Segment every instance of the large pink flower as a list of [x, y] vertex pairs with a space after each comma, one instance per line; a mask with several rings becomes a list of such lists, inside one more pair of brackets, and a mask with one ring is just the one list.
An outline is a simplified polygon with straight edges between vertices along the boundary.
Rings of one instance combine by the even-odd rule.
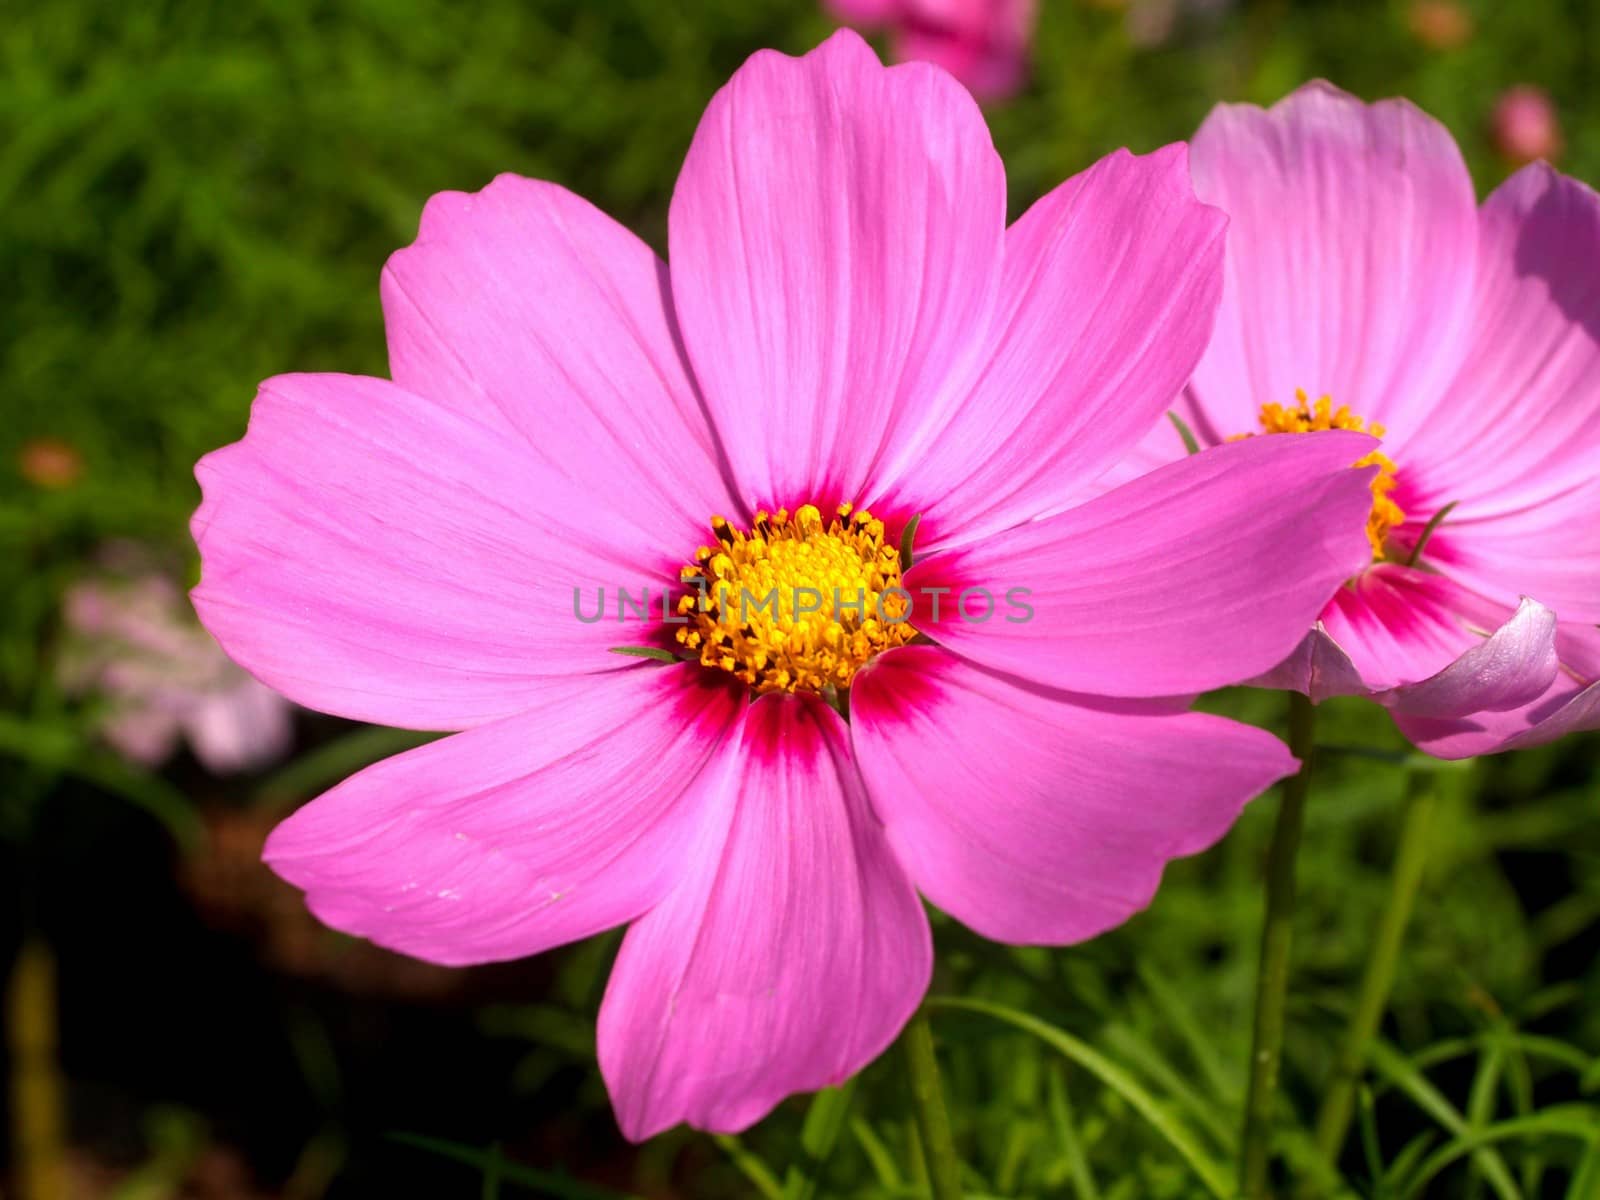
[[[1223, 217], [1193, 198], [1184, 147], [1111, 156], [1052, 192], [1007, 230], [1003, 171], [972, 98], [944, 73], [919, 63], [885, 70], [857, 36], [843, 32], [803, 59], [758, 53], [711, 102], [689, 152], [670, 209], [671, 271], [634, 236], [562, 188], [506, 175], [476, 195], [442, 194], [428, 204], [417, 243], [393, 256], [382, 278], [394, 381], [335, 375], [284, 376], [263, 385], [245, 438], [201, 462], [199, 612], [241, 664], [303, 703], [368, 721], [465, 731], [364, 771], [288, 819], [265, 854], [329, 925], [441, 964], [517, 958], [630, 921], [599, 1020], [599, 1057], [624, 1131], [638, 1139], [682, 1121], [718, 1131], [745, 1128], [788, 1094], [841, 1081], [885, 1048], [916, 1006], [930, 978], [930, 934], [917, 890], [985, 935], [1052, 944], [1094, 936], [1148, 903], [1166, 861], [1215, 841], [1249, 798], [1294, 766], [1276, 738], [1167, 700], [1267, 670], [1291, 649], [1332, 590], [1362, 562], [1368, 473], [1348, 469], [1373, 443], [1361, 434], [1257, 440], [1198, 455], [1094, 500], [1083, 493], [1168, 407], [1202, 354], [1221, 287]], [[791, 599], [734, 623], [699, 610], [685, 575], [729, 583], [840, 586], [896, 615], [916, 592], [915, 627]], [[639, 643], [687, 653], [669, 666], [607, 652]], [[915, 515], [918, 563], [902, 578], [896, 546]], [[617, 588], [650, 595], [648, 619], [617, 603]], [[939, 621], [923, 601], [950, 587]]]
[[866, 28], [886, 27], [890, 30], [892, 54], [899, 61], [927, 61], [946, 69], [982, 99], [1002, 99], [1016, 92], [1027, 78], [1028, 54], [1037, 15], [1037, 0], [825, 0], [838, 19]]
[[[1340, 589], [1296, 654], [1265, 681], [1311, 695], [1375, 694], [1419, 747], [1448, 758], [1530, 745], [1600, 721], [1600, 432], [1600, 196], [1540, 163], [1521, 170], [1479, 207], [1459, 150], [1443, 126], [1403, 100], [1366, 104], [1321, 82], [1309, 84], [1266, 111], [1247, 105], [1220, 105], [1203, 124], [1191, 148], [1197, 192], [1230, 213], [1227, 279], [1216, 335], [1179, 409], [1202, 443], [1310, 424], [1382, 429], [1382, 468], [1369, 521], [1373, 560]], [[1177, 432], [1162, 422], [1108, 483], [1184, 455]]]

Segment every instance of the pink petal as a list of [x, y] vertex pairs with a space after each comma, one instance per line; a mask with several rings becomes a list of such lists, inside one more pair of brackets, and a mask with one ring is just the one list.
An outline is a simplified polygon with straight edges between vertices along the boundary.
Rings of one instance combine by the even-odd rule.
[[1000, 274], [1005, 201], [1003, 170], [972, 97], [945, 74], [921, 64], [885, 70], [857, 35], [843, 30], [804, 58], [756, 53], [710, 102], [679, 178], [670, 213], [672, 288], [690, 357], [745, 500], [766, 505], [858, 501], [869, 480], [890, 476], [924, 429], [956, 405], [981, 343]]
[[1188, 388], [1173, 402], [1162, 417], [1148, 427], [1144, 435], [1133, 448], [1108, 469], [1097, 476], [1084, 492], [1086, 496], [1110, 490], [1139, 477], [1158, 467], [1187, 457], [1190, 451], [1169, 414], [1174, 414], [1186, 424], [1202, 448], [1219, 444], [1229, 439], [1213, 435], [1203, 413], [1196, 409]]
[[1416, 464], [1401, 505], [1427, 514], [1454, 500], [1458, 504], [1429, 546], [1428, 555], [1470, 586], [1510, 603], [1525, 592], [1556, 608], [1564, 620], [1600, 621], [1600, 489], [1595, 480], [1595, 463], [1600, 460], [1600, 277], [1592, 266], [1600, 256], [1600, 196], [1584, 185], [1538, 163], [1521, 171], [1496, 190], [1483, 207], [1471, 347], [1438, 415], [1408, 443], [1407, 464]]
[[1387, 424], [1397, 445], [1430, 414], [1459, 359], [1461, 333], [1471, 293], [1476, 235], [1475, 193], [1459, 151], [1445, 127], [1404, 100], [1367, 104], [1321, 81], [1306, 85], [1266, 111], [1246, 104], [1214, 108], [1191, 144], [1196, 191], [1229, 214], [1228, 275], [1215, 338], [1193, 381], [1198, 400], [1224, 435], [1256, 430], [1258, 409], [1266, 402], [1292, 404], [1297, 387]]
[[1545, 744], [1571, 733], [1600, 728], [1600, 631], [1588, 625], [1564, 624], [1557, 626], [1555, 644], [1562, 665], [1547, 688], [1533, 701], [1508, 710], [1476, 712], [1466, 716], [1437, 718], [1394, 713], [1397, 726], [1419, 748], [1440, 758], [1455, 759]]
[[511, 435], [384, 381], [352, 376], [298, 375], [268, 380], [256, 400], [247, 437], [204, 458], [196, 469], [205, 497], [191, 524], [202, 558], [202, 580], [192, 597], [202, 620], [232, 658], [264, 682], [302, 704], [357, 719], [422, 728], [461, 728], [526, 709], [542, 676], [626, 667], [607, 647], [644, 641], [642, 625], [617, 623], [613, 598], [605, 621], [584, 624], [574, 616], [574, 589], [582, 587], [584, 615], [594, 612], [596, 587], [660, 594], [677, 575], [663, 548], [636, 526], [608, 517]]
[[930, 981], [931, 939], [921, 906], [872, 816], [851, 757], [844, 725], [819, 700], [792, 696], [767, 696], [750, 707], [741, 769], [717, 802], [718, 816], [683, 860], [682, 883], [631, 928], [619, 953], [599, 1018], [599, 1058], [622, 1130], [639, 1141], [682, 1121], [710, 1131], [738, 1132], [758, 1120], [788, 1095], [839, 1083], [886, 1049], [915, 1008]]
[[[1484, 599], [1441, 575], [1393, 563], [1377, 563], [1339, 590], [1321, 616], [1321, 625], [1350, 662], [1370, 692], [1381, 692], [1431, 679], [1476, 648], [1513, 617], [1511, 608]], [[1525, 649], [1548, 639], [1536, 606], [1523, 612], [1504, 638]], [[1522, 630], [1537, 635], [1529, 642], [1522, 641]]]
[[[918, 628], [975, 662], [1053, 686], [1100, 695], [1133, 697], [1195, 693], [1261, 674], [1292, 652], [1340, 582], [1371, 559], [1363, 528], [1370, 505], [1370, 470], [1348, 469], [1373, 443], [1363, 435], [1334, 432], [1241, 440], [1185, 458], [1054, 517], [1022, 526], [915, 565], [906, 578], [917, 603], [912, 617]], [[927, 596], [935, 586], [950, 589], [935, 620]], [[1012, 589], [1023, 589], [1032, 617], [1023, 612]], [[955, 601], [971, 588], [964, 617]], [[994, 600], [990, 610], [977, 589], [986, 589]]]
[[1556, 614], [1533, 600], [1523, 599], [1514, 615], [1489, 636], [1480, 640], [1442, 671], [1417, 683], [1401, 686], [1377, 698], [1396, 714], [1431, 718], [1460, 716], [1485, 710], [1502, 711], [1521, 707], [1542, 695], [1554, 680], [1559, 666], [1555, 644]]
[[1080, 941], [1117, 925], [1150, 902], [1168, 860], [1207, 848], [1225, 833], [1247, 801], [1297, 766], [1281, 742], [1265, 732], [1210, 715], [1183, 712], [1152, 702], [1106, 702], [1038, 688], [963, 663], [937, 647], [913, 646], [887, 653], [857, 676], [851, 695], [852, 728], [858, 761], [894, 851], [924, 896], [986, 937], [1006, 942], [1056, 944]]
[[1121, 150], [1063, 184], [1031, 208], [1007, 233], [1005, 271], [985, 368], [970, 395], [895, 492], [892, 507], [923, 514], [920, 542], [931, 549], [946, 534], [968, 538], [1045, 514], [1074, 497], [1160, 421], [1175, 443], [1178, 437], [1165, 416], [1204, 351], [1221, 288], [1224, 216], [1194, 199], [1184, 147], [1180, 143], [1140, 158]]
[[1320, 620], [1287, 659], [1264, 674], [1245, 681], [1245, 685], [1263, 688], [1301, 691], [1316, 704], [1335, 696], [1370, 694], [1370, 690], [1347, 653], [1333, 640]]
[[[1428, 562], [1472, 588], [1509, 606], [1522, 594], [1533, 595], [1556, 610], [1562, 618], [1585, 622], [1600, 622], [1600, 480], [1596, 479], [1518, 510], [1476, 519], [1476, 510], [1465, 505], [1451, 511], [1424, 552]], [[1600, 460], [1599, 447], [1588, 469]]]
[[1542, 163], [1518, 171], [1489, 197], [1481, 212], [1478, 273], [1470, 348], [1437, 419], [1410, 436], [1411, 457], [1426, 464], [1426, 500], [1433, 507], [1454, 500], [1461, 502], [1451, 521], [1452, 528], [1465, 517], [1508, 512], [1591, 481], [1600, 438], [1600, 279], [1591, 266], [1600, 255], [1600, 194]]
[[582, 199], [550, 183], [503, 175], [477, 194], [445, 192], [430, 199], [415, 244], [392, 255], [381, 281], [394, 379], [410, 390], [490, 422], [502, 421], [526, 436], [522, 451], [590, 509], [605, 510], [651, 534], [657, 545], [693, 554], [711, 514], [736, 511], [718, 462], [714, 441], [679, 350], [665, 265], [641, 240]]
[[277, 873], [306, 892], [309, 906], [325, 924], [415, 957], [451, 965], [524, 957], [623, 923], [645, 912], [673, 888], [730, 765], [743, 697], [692, 668], [638, 666], [624, 673], [547, 682], [526, 712], [419, 748], [368, 768], [287, 818], [270, 836], [263, 855]]

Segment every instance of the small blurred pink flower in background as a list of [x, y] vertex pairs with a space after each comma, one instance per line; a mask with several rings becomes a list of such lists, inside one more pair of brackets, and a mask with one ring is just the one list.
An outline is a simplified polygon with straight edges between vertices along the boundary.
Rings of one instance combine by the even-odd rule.
[[887, 28], [891, 33], [891, 54], [898, 61], [926, 61], [946, 69], [980, 99], [1004, 99], [1019, 90], [1027, 77], [1028, 54], [1037, 14], [1037, 0], [826, 0], [826, 6], [838, 19], [862, 28]]
[[182, 587], [168, 575], [149, 566], [132, 547], [117, 547], [107, 555], [107, 570], [70, 588], [63, 603], [67, 639], [61, 665], [63, 686], [75, 694], [98, 694], [107, 703], [98, 731], [119, 754], [150, 767], [164, 762], [185, 739], [204, 768], [218, 774], [256, 769], [285, 754], [291, 742], [291, 705], [231, 662], [195, 619]]
[[1233, 6], [1234, 0], [1124, 0], [1119, 6], [1125, 8], [1124, 23], [1127, 36], [1134, 45], [1147, 49], [1154, 49], [1170, 42], [1185, 22], [1191, 20], [1203, 21], [1217, 19]]
[[1471, 14], [1457, 0], [1415, 0], [1409, 10], [1408, 23], [1412, 33], [1426, 48], [1442, 51], [1457, 49], [1469, 41], [1475, 30], [1475, 23]]
[[1542, 159], [1552, 161], [1559, 157], [1563, 148], [1563, 139], [1555, 107], [1545, 90], [1529, 85], [1519, 85], [1507, 89], [1497, 100], [1491, 119], [1491, 129], [1495, 146], [1504, 157], [1519, 165]]

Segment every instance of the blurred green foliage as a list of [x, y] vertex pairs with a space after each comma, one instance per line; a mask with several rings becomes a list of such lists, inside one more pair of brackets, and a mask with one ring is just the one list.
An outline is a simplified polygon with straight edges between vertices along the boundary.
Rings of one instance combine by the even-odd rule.
[[[194, 459], [242, 433], [256, 382], [290, 369], [383, 373], [385, 356], [376, 280], [387, 253], [409, 241], [430, 193], [479, 187], [501, 170], [554, 179], [587, 196], [662, 247], [667, 198], [704, 101], [753, 48], [804, 51], [831, 28], [813, 0], [526, 0], [488, 4], [422, 0], [246, 0], [240, 2], [53, 0], [7, 7], [0, 31], [0, 570], [0, 747], [10, 828], [68, 772], [172, 817], [173, 788], [85, 757], [85, 716], [56, 693], [50, 663], [60, 591], [101, 542], [122, 536], [157, 543], [185, 562]], [[1473, 786], [1450, 795], [1385, 1034], [1395, 1049], [1374, 1071], [1366, 1136], [1352, 1140], [1344, 1165], [1355, 1195], [1600, 1196], [1599, 1067], [1600, 834], [1593, 739], [1481, 765]], [[1216, 852], [1177, 866], [1153, 909], [1113, 935], [1065, 952], [995, 948], [944, 921], [937, 993], [1012, 1008], [1080, 1040], [1116, 1067], [1112, 1077], [991, 1013], [942, 1008], [934, 1014], [973, 1195], [1155, 1198], [1205, 1195], [1195, 1156], [1227, 1176], [1239, 1119], [1269, 800], [1260, 801]], [[1115, 5], [1043, 0], [1033, 86], [990, 116], [1018, 209], [1115, 146], [1145, 150], [1188, 135], [1217, 99], [1269, 101], [1318, 74], [1368, 97], [1407, 94], [1453, 128], [1485, 190], [1508, 172], [1488, 142], [1488, 114], [1501, 88], [1528, 81], [1551, 92], [1565, 126], [1567, 171], [1600, 181], [1600, 7], [1588, 0], [1465, 3], [1475, 30], [1458, 48], [1430, 49], [1414, 34], [1408, 0], [1257, 1], [1184, 18], [1160, 47], [1135, 46]], [[1402, 783], [1392, 764], [1335, 753], [1312, 799], [1285, 1085], [1286, 1153], [1296, 1157], [1383, 896]], [[869, 1069], [843, 1115], [794, 1102], [738, 1144], [675, 1134], [646, 1147], [631, 1169], [637, 1189], [695, 1195], [921, 1195], [896, 1060]], [[569, 1064], [581, 1064], [589, 1083], [557, 1102], [606, 1121], [586, 1038], [607, 950], [600, 943], [566, 953], [548, 1005], [485, 1013], [484, 1034], [524, 1048], [524, 1089], [571, 1088]], [[520, 1171], [483, 1145], [454, 1149], [488, 1194], [562, 1193], [560, 1155]], [[1347, 746], [1400, 750], [1398, 738], [1367, 706], [1331, 705], [1324, 737]], [[80, 479], [44, 488], [24, 478], [20, 455], [44, 438], [82, 459]], [[1241, 692], [1214, 701], [1227, 712], [1275, 725], [1280, 698]], [[389, 1153], [442, 1152], [424, 1136]]]

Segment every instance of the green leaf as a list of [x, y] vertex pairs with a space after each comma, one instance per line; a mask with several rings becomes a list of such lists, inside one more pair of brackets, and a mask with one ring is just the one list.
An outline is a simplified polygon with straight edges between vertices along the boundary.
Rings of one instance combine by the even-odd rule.
[[1424, 527], [1406, 561], [1406, 566], [1414, 566], [1419, 560], [1424, 549], [1436, 530], [1459, 501], [1451, 501], [1435, 512]]
[[683, 659], [671, 651], [657, 647], [647, 646], [621, 646], [608, 648], [609, 652], [625, 656], [643, 658], [670, 664], [682, 663]]
[[920, 514], [915, 514], [908, 521], [902, 533], [899, 552], [901, 571], [908, 571], [913, 564], [913, 545], [915, 536], [921, 521]]
[[1200, 452], [1200, 446], [1193, 431], [1181, 417], [1174, 411], [1169, 411], [1167, 415], [1182, 440], [1188, 454], [1192, 455]]
[[1035, 1036], [1100, 1080], [1139, 1113], [1172, 1147], [1217, 1200], [1230, 1200], [1233, 1194], [1232, 1181], [1200, 1145], [1194, 1133], [1125, 1070], [1076, 1037], [1029, 1014], [998, 1003], [982, 999], [948, 996], [928, 998], [928, 1007], [973, 1012], [986, 1015]]

